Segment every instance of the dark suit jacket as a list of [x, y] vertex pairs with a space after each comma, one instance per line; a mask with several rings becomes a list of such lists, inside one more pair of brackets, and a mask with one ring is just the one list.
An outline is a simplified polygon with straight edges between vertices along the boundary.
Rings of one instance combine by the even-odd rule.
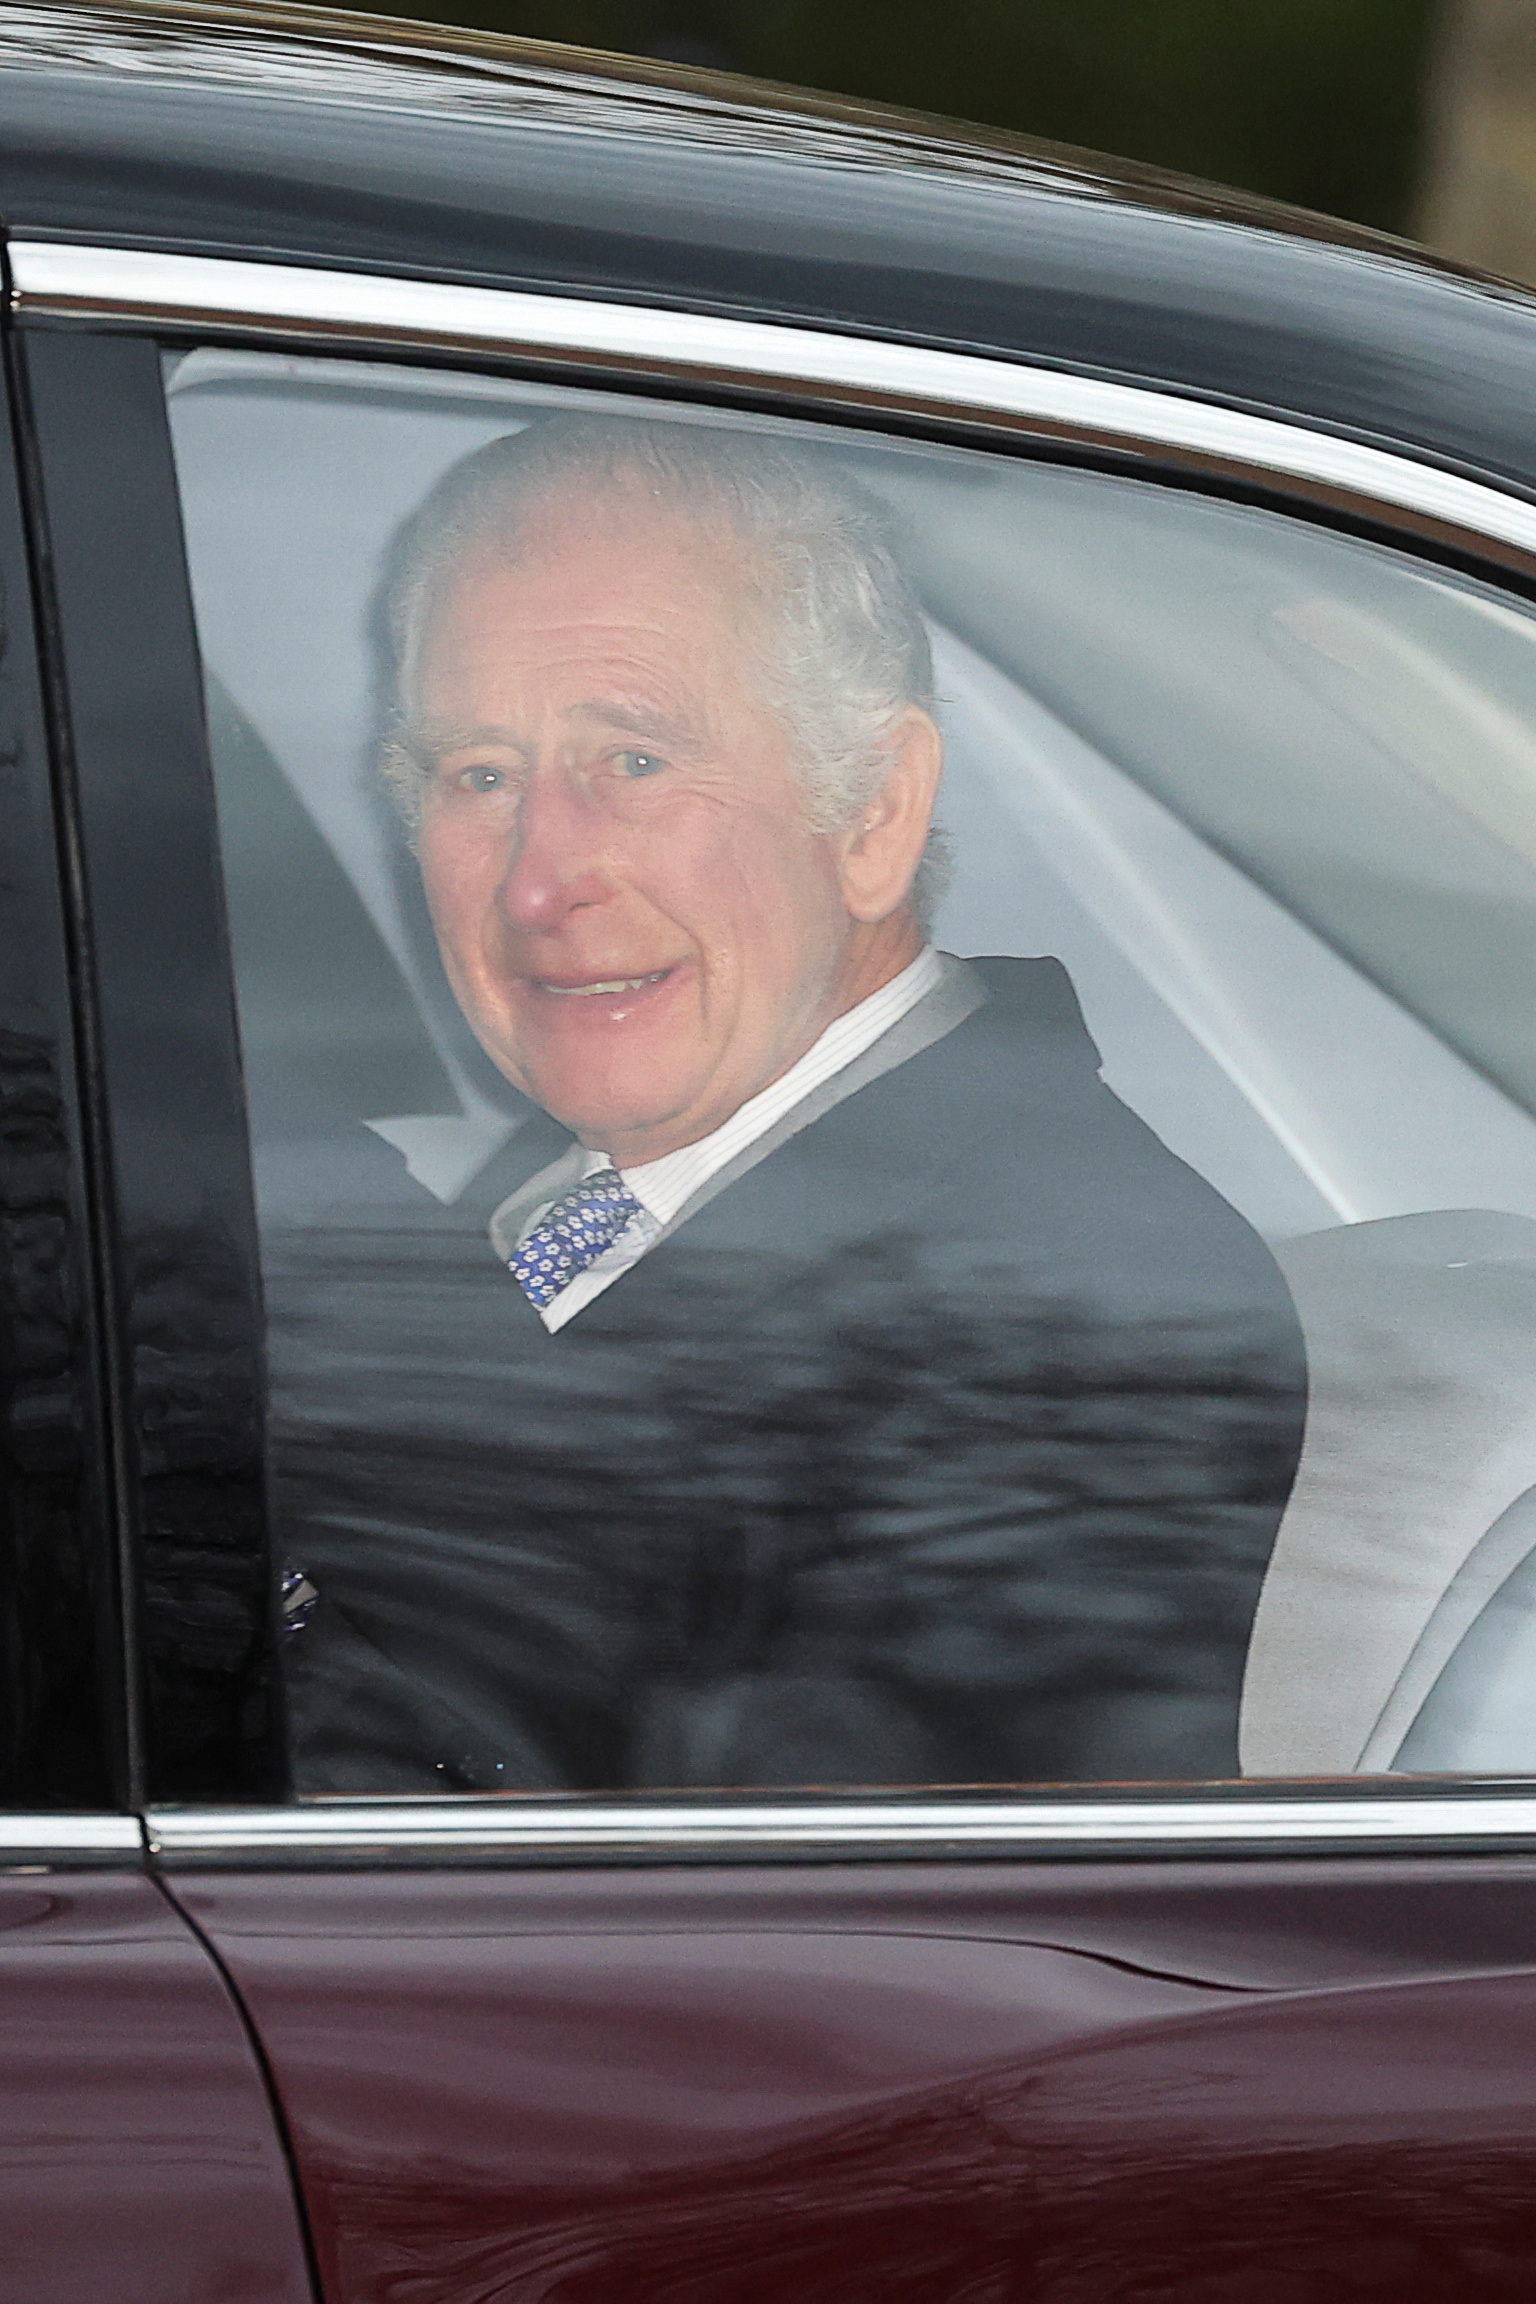
[[275, 1476], [287, 1550], [322, 1595], [311, 1620], [287, 1640], [300, 1787], [339, 1790], [948, 1783], [1233, 1775], [1238, 1689], [1256, 1596], [1299, 1455], [1305, 1386], [1301, 1336], [1280, 1272], [1254, 1231], [1105, 1088], [1066, 973], [1055, 961], [990, 960], [987, 1003], [945, 1037], [835, 1106], [722, 1192], [552, 1338], [490, 1250], [484, 1227], [495, 1204], [570, 1142], [541, 1114], [454, 1209], [430, 1207], [384, 1151], [325, 1207], [267, 1227]]

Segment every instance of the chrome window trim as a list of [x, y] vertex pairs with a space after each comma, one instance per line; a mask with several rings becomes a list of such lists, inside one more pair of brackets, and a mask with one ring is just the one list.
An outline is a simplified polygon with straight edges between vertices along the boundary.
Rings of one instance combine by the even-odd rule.
[[64, 1813], [0, 1813], [0, 1875], [19, 1872], [30, 1873], [66, 1868], [120, 1867], [141, 1862], [144, 1854], [144, 1830], [140, 1819], [135, 1815]]
[[1440, 1793], [1406, 1789], [1399, 1795], [1185, 1797], [1055, 1801], [902, 1799], [629, 1804], [474, 1796], [328, 1801], [282, 1809], [158, 1808], [146, 1818], [150, 1855], [167, 1869], [263, 1866], [314, 1869], [416, 1865], [598, 1864], [1015, 1859], [1098, 1860], [1139, 1857], [1297, 1857], [1381, 1853], [1536, 1852], [1536, 1794], [1478, 1791]]
[[22, 316], [102, 322], [133, 318], [176, 333], [212, 329], [295, 340], [509, 354], [640, 378], [680, 380], [707, 391], [778, 388], [827, 406], [1002, 424], [1056, 440], [1158, 454], [1218, 477], [1236, 472], [1347, 508], [1384, 508], [1433, 533], [1494, 543], [1536, 563], [1536, 502], [1494, 481], [1471, 478], [1421, 456], [1200, 399], [1001, 358], [898, 343], [778, 322], [744, 320], [585, 298], [246, 260], [22, 239], [9, 248], [13, 308]]

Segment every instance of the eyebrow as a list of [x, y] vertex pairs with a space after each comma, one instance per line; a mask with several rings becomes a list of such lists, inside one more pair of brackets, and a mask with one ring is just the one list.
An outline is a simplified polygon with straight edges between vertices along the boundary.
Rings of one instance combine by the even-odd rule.
[[441, 722], [410, 722], [404, 733], [409, 747], [421, 757], [428, 758], [492, 743], [521, 753], [525, 748], [508, 728], [491, 724], [472, 725]]
[[[696, 726], [659, 708], [642, 708], [613, 699], [593, 697], [573, 707], [570, 716], [613, 731], [648, 739], [670, 749], [697, 750], [701, 740]], [[528, 747], [507, 727], [494, 724], [467, 725], [442, 722], [413, 723], [406, 732], [409, 747], [425, 760], [491, 743], [524, 755]]]
[[610, 698], [589, 698], [574, 708], [575, 715], [617, 732], [650, 738], [670, 748], [696, 749], [701, 739], [694, 725], [657, 707], [640, 707]]

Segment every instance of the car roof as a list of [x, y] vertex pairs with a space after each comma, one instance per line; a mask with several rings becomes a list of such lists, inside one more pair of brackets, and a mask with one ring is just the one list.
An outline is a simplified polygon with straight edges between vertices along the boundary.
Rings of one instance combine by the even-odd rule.
[[9, 6], [0, 13], [0, 213], [9, 234], [333, 265], [777, 319], [1036, 361], [1297, 418], [1536, 490], [1536, 298], [1385, 236], [1140, 167], [961, 124], [638, 60], [330, 10], [160, 0], [153, 6]]

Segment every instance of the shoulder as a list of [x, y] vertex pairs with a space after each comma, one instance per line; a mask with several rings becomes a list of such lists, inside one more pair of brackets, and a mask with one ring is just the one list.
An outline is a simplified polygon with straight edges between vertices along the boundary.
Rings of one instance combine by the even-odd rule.
[[1054, 958], [983, 957], [963, 964], [981, 980], [985, 998], [947, 1032], [861, 1086], [787, 1142], [758, 1172], [758, 1192], [791, 1191], [791, 1171], [827, 1199], [873, 1196], [893, 1220], [930, 1221], [927, 1204], [1019, 1172], [1021, 1162], [1076, 1171], [1086, 1141], [1097, 1136], [1107, 1109], [1121, 1111], [1099, 1078], [1099, 1060], [1066, 969]]
[[1098, 1075], [1100, 1054], [1089, 1034], [1072, 980], [1063, 962], [1053, 957], [976, 956], [964, 963], [981, 978], [988, 997], [972, 1018], [976, 1040], [1011, 1038], [1021, 1043], [1035, 1042], [1041, 1054], [1049, 1053], [1085, 1074]]

